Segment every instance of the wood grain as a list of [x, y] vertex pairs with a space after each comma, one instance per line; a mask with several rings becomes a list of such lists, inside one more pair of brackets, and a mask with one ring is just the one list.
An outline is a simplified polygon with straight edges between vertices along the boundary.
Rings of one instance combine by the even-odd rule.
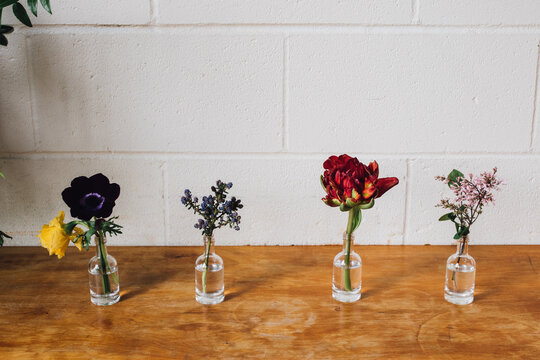
[[364, 262], [362, 300], [353, 304], [341, 304], [331, 298], [332, 259], [341, 248], [333, 246], [288, 247], [216, 247], [225, 262], [226, 299], [222, 304], [210, 307], [198, 304], [194, 299], [194, 261], [203, 248], [185, 247], [110, 247], [108, 251], [118, 259], [122, 299], [118, 304], [108, 307], [98, 307], [90, 304], [86, 264], [93, 252], [79, 253], [72, 247], [61, 261], [47, 255], [46, 250], [39, 248], [7, 247], [0, 249], [0, 359], [169, 359], [234, 358], [311, 359], [454, 359], [459, 355], [468, 355], [467, 359], [539, 359], [540, 352], [540, 246], [472, 246], [471, 253], [477, 261], [476, 296], [473, 305], [459, 306], [446, 303], [443, 298], [445, 259], [456, 249], [448, 246], [357, 246]]

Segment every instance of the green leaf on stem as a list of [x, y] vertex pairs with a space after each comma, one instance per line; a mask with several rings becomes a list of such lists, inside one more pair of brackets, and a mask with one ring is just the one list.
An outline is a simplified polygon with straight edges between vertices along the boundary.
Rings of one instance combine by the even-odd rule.
[[365, 204], [358, 205], [359, 208], [364, 210], [371, 209], [374, 205], [374, 199], [372, 199], [369, 203]]
[[51, 8], [50, 5], [50, 0], [40, 0], [40, 2], [43, 8], [50, 14], [52, 14]]
[[32, 27], [32, 24], [28, 15], [24, 7], [24, 6], [17, 2], [17, 3], [13, 4], [12, 10], [13, 9], [14, 14], [20, 22], [29, 27]]
[[4, 179], [5, 181], [5, 177], [4, 174], [0, 172], [0, 177]]
[[323, 175], [320, 176], [320, 182], [322, 187], [326, 192], [326, 188], [323, 182]]
[[346, 202], [342, 202], [340, 206], [339, 207], [340, 211], [345, 212], [350, 210], [351, 208], [346, 205]]
[[7, 238], [12, 239], [12, 237], [1, 231], [0, 232], [0, 246], [3, 246], [4, 240], [4, 238]]
[[30, 9], [33, 15], [37, 17], [37, 0], [27, 0], [28, 6]]
[[[457, 240], [458, 240], [463, 237], [469, 234], [469, 228], [466, 226], [460, 226], [457, 232], [454, 236], [454, 239]], [[457, 229], [457, 226], [456, 227]]]
[[362, 218], [361, 209], [358, 207], [356, 207], [351, 210], [353, 212], [352, 217], [353, 215], [352, 224], [352, 229], [351, 233], [355, 231], [360, 225]]
[[0, 25], [0, 34], [8, 34], [13, 32], [14, 30], [15, 29], [11, 26], [5, 25]]
[[350, 209], [354, 208], [357, 204], [350, 198], [347, 198], [345, 204], [346, 202], [346, 206]]
[[3, 8], [11, 5], [19, 1], [20, 0], [0, 0], [0, 8]]
[[447, 220], [454, 221], [456, 217], [456, 215], [452, 212], [451, 212], [444, 215], [439, 218], [439, 221], [449, 221]]
[[458, 180], [459, 178], [463, 178], [464, 176], [465, 175], [461, 172], [455, 169], [453, 169], [448, 176], [448, 180], [449, 180], [448, 184], [449, 188], [451, 185], [455, 185], [459, 183]]

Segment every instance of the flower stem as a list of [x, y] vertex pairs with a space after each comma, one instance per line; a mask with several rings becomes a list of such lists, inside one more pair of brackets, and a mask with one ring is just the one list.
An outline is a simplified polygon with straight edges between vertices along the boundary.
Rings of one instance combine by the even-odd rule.
[[205, 252], [205, 265], [204, 270], [202, 276], [202, 293], [206, 293], [207, 276], [208, 270], [208, 266], [210, 251], [211, 244], [211, 240], [210, 237], [207, 241]]
[[343, 271], [344, 281], [344, 287], [346, 291], [352, 291], [352, 288], [350, 274], [350, 259], [351, 247], [353, 227], [353, 223], [354, 217], [353, 210], [349, 210], [348, 225], [347, 223], [346, 238], [345, 261], [345, 266]]
[[98, 241], [97, 243], [100, 260], [100, 270], [102, 278], [103, 291], [105, 295], [111, 293], [110, 282], [107, 272], [109, 267], [108, 265], [107, 258], [104, 241], [104, 237], [100, 229], [98, 232]]
[[[465, 237], [463, 237], [461, 242], [458, 257], [456, 264], [459, 264], [464, 250], [465, 242], [467, 241]], [[457, 283], [455, 279], [456, 271], [454, 271], [452, 277], [452, 281], [454, 281], [454, 285], [456, 289], [457, 287]]]

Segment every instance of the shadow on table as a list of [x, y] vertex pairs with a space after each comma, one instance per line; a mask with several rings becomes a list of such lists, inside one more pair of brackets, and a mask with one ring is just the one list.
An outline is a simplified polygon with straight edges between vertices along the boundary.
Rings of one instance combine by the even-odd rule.
[[[165, 250], [164, 256], [150, 259], [145, 259], [143, 255], [138, 261], [124, 263], [124, 266], [120, 268], [120, 276], [121, 302], [128, 301], [147, 292], [154, 291], [161, 285], [168, 282], [174, 278], [174, 284], [184, 284], [193, 282], [193, 270], [192, 265], [196, 258], [190, 254], [181, 254], [175, 253]], [[123, 271], [126, 275], [123, 280], [122, 276]]]

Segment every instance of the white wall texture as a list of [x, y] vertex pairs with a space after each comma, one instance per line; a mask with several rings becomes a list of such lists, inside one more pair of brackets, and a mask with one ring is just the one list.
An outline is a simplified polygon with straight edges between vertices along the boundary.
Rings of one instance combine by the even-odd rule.
[[197, 218], [179, 203], [185, 187], [200, 195], [217, 179], [235, 182], [232, 192], [244, 201], [242, 231], [223, 230], [216, 233], [219, 244], [339, 244], [347, 215], [323, 205], [319, 177], [325, 157], [346, 152], [365, 162], [377, 159], [383, 176], [398, 176], [401, 183], [376, 202], [375, 208], [364, 212], [364, 220], [356, 235], [359, 242], [370, 244], [450, 244], [453, 233], [450, 224], [436, 222], [442, 211], [434, 207], [441, 195], [450, 193], [433, 176], [446, 174], [454, 168], [477, 173], [496, 166], [507, 183], [495, 206], [487, 209], [471, 232], [473, 244], [540, 244], [540, 154], [538, 80], [540, 28], [540, 0], [460, 0], [345, 0], [341, 1], [239, 0], [73, 0], [52, 2], [53, 16], [41, 11], [32, 30], [18, 25], [8, 47], [0, 50], [0, 169], [8, 178], [0, 183], [0, 228], [16, 237], [5, 245], [37, 245], [36, 232], [60, 210], [69, 211], [59, 195], [73, 177], [102, 172], [123, 188], [115, 212], [126, 233], [109, 241], [114, 245], [200, 245], [200, 233], [192, 227]]

